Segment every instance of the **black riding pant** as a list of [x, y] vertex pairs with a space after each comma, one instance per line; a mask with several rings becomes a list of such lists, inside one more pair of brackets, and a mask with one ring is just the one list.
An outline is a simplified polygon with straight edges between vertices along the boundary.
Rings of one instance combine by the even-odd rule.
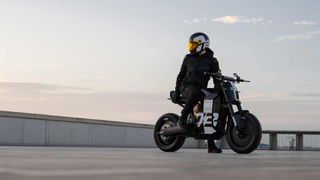
[[187, 99], [185, 106], [181, 112], [181, 118], [182, 120], [186, 120], [189, 114], [192, 113], [194, 107], [199, 101], [203, 101], [205, 94], [202, 92], [200, 87], [192, 85], [187, 85], [189, 86], [185, 86], [181, 89], [181, 93], [183, 97], [183, 98]]

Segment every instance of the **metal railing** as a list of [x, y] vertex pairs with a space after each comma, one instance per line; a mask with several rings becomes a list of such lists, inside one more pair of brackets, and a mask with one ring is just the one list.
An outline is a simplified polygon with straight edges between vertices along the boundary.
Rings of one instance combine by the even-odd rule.
[[312, 151], [320, 151], [320, 131], [293, 131], [269, 130], [265, 130], [264, 132], [263, 130], [263, 135], [262, 140], [260, 144], [259, 149], [278, 150], [292, 150], [301, 151], [305, 150]]

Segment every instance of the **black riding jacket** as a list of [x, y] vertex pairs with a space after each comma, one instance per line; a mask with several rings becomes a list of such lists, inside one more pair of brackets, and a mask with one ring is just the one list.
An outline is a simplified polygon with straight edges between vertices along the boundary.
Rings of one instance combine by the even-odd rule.
[[205, 53], [206, 54], [200, 55], [195, 55], [187, 54], [184, 59], [179, 73], [177, 77], [176, 84], [176, 91], [180, 92], [182, 86], [186, 86], [191, 85], [197, 86], [200, 88], [207, 88], [208, 82], [210, 80], [210, 76], [206, 75], [204, 75], [204, 72], [210, 72], [215, 73], [219, 71], [220, 71], [219, 66], [218, 60], [213, 56], [214, 52], [208, 48]]

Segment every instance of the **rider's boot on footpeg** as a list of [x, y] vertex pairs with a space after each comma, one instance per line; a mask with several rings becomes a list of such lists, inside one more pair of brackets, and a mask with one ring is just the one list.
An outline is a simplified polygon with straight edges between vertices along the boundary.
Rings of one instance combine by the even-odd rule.
[[208, 153], [222, 153], [222, 152], [221, 148], [218, 148], [215, 144], [214, 140], [208, 140]]

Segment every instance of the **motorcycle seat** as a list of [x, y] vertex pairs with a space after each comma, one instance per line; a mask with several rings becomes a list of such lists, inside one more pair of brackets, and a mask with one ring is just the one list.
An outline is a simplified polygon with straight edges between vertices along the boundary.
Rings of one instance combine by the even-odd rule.
[[205, 88], [207, 89], [202, 89], [202, 91], [212, 93], [219, 93], [219, 90], [216, 88]]

